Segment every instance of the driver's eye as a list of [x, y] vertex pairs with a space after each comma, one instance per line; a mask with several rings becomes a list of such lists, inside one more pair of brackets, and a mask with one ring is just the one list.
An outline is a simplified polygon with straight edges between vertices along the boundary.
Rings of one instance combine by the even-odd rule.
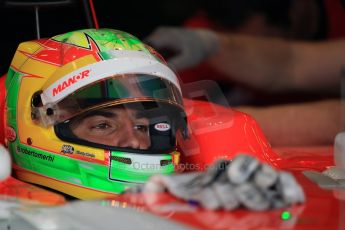
[[146, 125], [135, 125], [134, 128], [135, 129], [144, 133], [147, 133], [148, 131], [148, 126]]
[[106, 129], [110, 127], [112, 127], [106, 123], [99, 123], [101, 124], [97, 124], [93, 126], [92, 127], [92, 128], [97, 129]]

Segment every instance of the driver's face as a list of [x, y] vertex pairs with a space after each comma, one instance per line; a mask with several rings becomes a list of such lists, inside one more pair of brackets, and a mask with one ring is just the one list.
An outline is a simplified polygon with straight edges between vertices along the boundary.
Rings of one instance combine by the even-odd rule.
[[81, 139], [95, 143], [118, 147], [126, 147], [136, 149], [148, 149], [151, 145], [149, 133], [149, 121], [146, 117], [139, 116], [137, 111], [132, 109], [118, 108], [107, 108], [105, 109], [97, 110], [89, 113], [77, 121], [73, 122], [71, 126], [72, 132]]

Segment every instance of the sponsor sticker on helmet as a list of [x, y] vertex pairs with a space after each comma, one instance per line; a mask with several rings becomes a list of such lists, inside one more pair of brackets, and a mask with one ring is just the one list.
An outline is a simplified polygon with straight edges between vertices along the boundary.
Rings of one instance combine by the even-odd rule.
[[170, 125], [167, 123], [159, 123], [155, 124], [154, 128], [159, 131], [166, 131], [170, 130]]
[[12, 127], [8, 126], [6, 128], [6, 133], [5, 135], [7, 140], [11, 142], [15, 141], [16, 139], [16, 133], [15, 131]]
[[61, 149], [61, 152], [65, 154], [73, 154], [74, 152], [74, 147], [70, 145], [63, 145]]
[[61, 92], [72, 85], [73, 85], [79, 81], [85, 78], [85, 77], [89, 77], [89, 74], [91, 70], [85, 70], [77, 74], [70, 77], [62, 82], [52, 89], [52, 93], [53, 97]]
[[80, 150], [76, 150], [75, 153], [76, 154], [80, 155], [84, 157], [88, 157], [95, 158], [96, 157], [95, 154], [81, 151]]

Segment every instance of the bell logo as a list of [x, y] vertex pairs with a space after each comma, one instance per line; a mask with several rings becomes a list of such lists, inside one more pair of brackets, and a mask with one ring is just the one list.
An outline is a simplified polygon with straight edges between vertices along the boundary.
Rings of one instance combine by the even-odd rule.
[[67, 88], [79, 81], [85, 78], [85, 77], [89, 77], [90, 70], [84, 70], [78, 74], [68, 78], [68, 79], [59, 84], [57, 87], [53, 88], [52, 92], [53, 96], [55, 96]]
[[158, 124], [154, 124], [156, 125], [154, 126], [156, 130], [161, 131], [168, 131], [170, 129], [170, 125], [166, 123], [156, 123]]

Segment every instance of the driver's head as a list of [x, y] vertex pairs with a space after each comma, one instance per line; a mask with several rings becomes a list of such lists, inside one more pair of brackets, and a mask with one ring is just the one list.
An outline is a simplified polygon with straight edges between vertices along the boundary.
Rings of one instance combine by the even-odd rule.
[[[13, 135], [7, 141], [11, 150], [18, 174], [24, 180], [48, 186], [78, 197], [89, 198], [88, 192], [93, 191], [111, 193], [118, 193], [135, 183], [143, 182], [155, 173], [169, 173], [174, 171], [172, 156], [176, 151], [176, 136], [179, 131], [185, 136], [186, 132], [186, 119], [180, 86], [175, 74], [158, 54], [135, 37], [123, 31], [107, 29], [89, 29], [75, 31], [50, 38], [27, 42], [19, 45], [6, 78], [7, 126]], [[140, 167], [149, 164], [155, 166], [151, 168]], [[35, 172], [34, 176], [28, 172]]]

